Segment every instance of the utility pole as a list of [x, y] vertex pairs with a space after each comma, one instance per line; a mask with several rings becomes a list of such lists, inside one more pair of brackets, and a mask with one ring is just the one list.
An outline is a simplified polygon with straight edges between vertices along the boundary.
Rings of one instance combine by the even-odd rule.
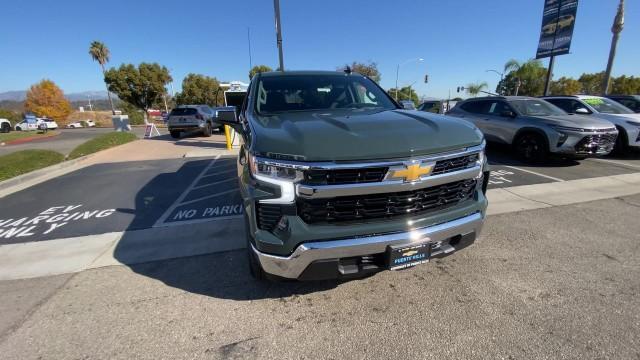
[[[546, 80], [545, 82], [544, 95], [545, 96], [549, 95], [550, 87], [551, 82], [553, 77], [553, 71], [555, 59], [555, 56], [550, 56], [550, 57], [548, 70]], [[519, 89], [519, 84], [518, 87]]]
[[280, 17], [280, 9], [279, 0], [274, 0], [275, 21], [276, 31], [277, 44], [279, 55], [279, 71], [284, 71], [283, 57], [282, 42], [282, 31]]
[[620, 0], [616, 16], [611, 30], [613, 34], [612, 39], [609, 57], [606, 71], [605, 76], [603, 81], [602, 90], [603, 95], [607, 95], [609, 90], [611, 75], [613, 64], [615, 58], [619, 36], [624, 26], [624, 0]]

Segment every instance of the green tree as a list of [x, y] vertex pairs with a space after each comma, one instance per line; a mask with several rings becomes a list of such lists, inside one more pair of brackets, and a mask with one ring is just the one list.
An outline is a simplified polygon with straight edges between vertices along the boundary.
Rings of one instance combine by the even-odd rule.
[[581, 93], [582, 88], [582, 84], [578, 81], [572, 78], [562, 77], [555, 81], [552, 81], [551, 86], [551, 94], [556, 95], [573, 95]]
[[129, 123], [132, 125], [144, 125], [144, 111], [141, 110], [125, 101], [121, 101], [119, 107], [123, 114], [129, 115]]
[[381, 75], [378, 69], [376, 62], [370, 62], [367, 64], [353, 61], [351, 64], [346, 64], [342, 67], [338, 67], [337, 70], [342, 70], [349, 66], [353, 72], [356, 72], [360, 74], [368, 77], [374, 81], [378, 83], [381, 81]]
[[0, 118], [3, 118], [9, 120], [12, 125], [20, 121], [20, 115], [16, 112], [11, 110], [5, 109], [1, 109], [0, 107]]
[[57, 121], [61, 121], [66, 120], [72, 110], [70, 103], [64, 96], [63, 92], [53, 81], [45, 79], [39, 83], [31, 86], [27, 94], [25, 104], [25, 109], [27, 112], [31, 112], [39, 116], [45, 116], [53, 119]]
[[[100, 64], [104, 78], [106, 72], [105, 68], [105, 64], [110, 61], [110, 52], [104, 43], [97, 41], [93, 41], [90, 46], [89, 53], [93, 60], [98, 62]], [[107, 88], [107, 93], [113, 116], [115, 114], [115, 110], [112, 98], [107, 85], [105, 81], [105, 85]]]
[[640, 77], [629, 76], [629, 77], [624, 75], [613, 79], [611, 87], [611, 94], [628, 95], [633, 95], [640, 94]]
[[178, 105], [195, 104], [206, 104], [212, 106], [216, 106], [224, 102], [224, 93], [220, 87], [220, 83], [215, 77], [211, 77], [199, 74], [190, 73], [182, 80], [182, 91], [176, 94], [176, 102]]
[[105, 81], [108, 86], [108, 90], [113, 92], [122, 100], [144, 111], [144, 122], [148, 123], [148, 110], [152, 108], [153, 104], [162, 101], [162, 97], [166, 92], [165, 85], [172, 80], [167, 68], [156, 63], [151, 64], [147, 63], [142, 63], [137, 67], [131, 64], [123, 64], [118, 68], [112, 68], [105, 73]]
[[598, 73], [584, 73], [577, 79], [582, 85], [582, 94], [597, 95], [601, 94], [602, 85], [604, 81], [605, 72], [600, 72]]
[[505, 63], [504, 70], [506, 76], [498, 84], [496, 91], [501, 92], [506, 95], [538, 96], [543, 95], [546, 73], [546, 69], [539, 60], [532, 59], [525, 62], [520, 62], [514, 59], [512, 59]]
[[[412, 100], [417, 107], [419, 103], [419, 98], [417, 94], [414, 89], [408, 86], [399, 89], [397, 96], [398, 101], [405, 100]], [[396, 88], [392, 88], [388, 90], [388, 94], [392, 97], [395, 97], [396, 93]]]
[[269, 72], [274, 71], [269, 66], [265, 65], [256, 65], [250, 70], [249, 75], [249, 79], [252, 79], [256, 74], [265, 72]]
[[466, 86], [466, 90], [469, 95], [474, 97], [481, 93], [482, 90], [488, 87], [487, 83], [485, 82], [481, 82], [479, 83], [471, 83]]

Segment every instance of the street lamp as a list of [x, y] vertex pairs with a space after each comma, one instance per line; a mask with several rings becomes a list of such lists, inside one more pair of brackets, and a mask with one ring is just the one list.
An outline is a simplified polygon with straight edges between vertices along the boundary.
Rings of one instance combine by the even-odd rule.
[[417, 58], [415, 59], [410, 59], [404, 62], [397, 65], [396, 79], [395, 86], [395, 99], [397, 102], [398, 98], [398, 85], [399, 71], [400, 67], [407, 64], [411, 62], [421, 62], [425, 60], [422, 58]]
[[[493, 72], [501, 76], [500, 84], [501, 83], [503, 87], [505, 85], [503, 84], [502, 84], [504, 77], [504, 73], [497, 71], [498, 70], [489, 69], [484, 72]], [[502, 94], [502, 87], [499, 92]]]

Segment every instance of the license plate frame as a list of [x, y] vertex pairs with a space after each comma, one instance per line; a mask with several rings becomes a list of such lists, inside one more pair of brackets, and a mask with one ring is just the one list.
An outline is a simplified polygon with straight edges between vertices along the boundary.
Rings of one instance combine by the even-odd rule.
[[390, 270], [399, 270], [408, 268], [430, 262], [432, 247], [430, 242], [424, 242], [410, 245], [388, 246], [387, 249], [387, 268]]

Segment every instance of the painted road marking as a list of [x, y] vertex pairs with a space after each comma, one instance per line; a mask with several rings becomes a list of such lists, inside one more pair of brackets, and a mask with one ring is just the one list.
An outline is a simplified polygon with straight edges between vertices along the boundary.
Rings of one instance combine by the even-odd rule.
[[511, 183], [512, 181], [507, 178], [510, 175], [514, 175], [514, 173], [506, 170], [494, 170], [496, 171], [491, 171], [489, 179], [489, 184], [494, 185], [504, 184], [507, 183]]
[[235, 159], [230, 159], [217, 157], [203, 169], [203, 170], [162, 215], [152, 227], [158, 227], [190, 224], [220, 219], [225, 219], [241, 217], [243, 213], [243, 208], [237, 185], [237, 181], [235, 165]]
[[51, 207], [41, 212], [36, 217], [24, 217], [18, 218], [0, 219], [0, 244], [2, 239], [6, 239], [28, 237], [36, 235], [46, 235], [72, 222], [92, 219], [99, 219], [108, 217], [114, 213], [117, 209], [97, 209], [87, 210], [81, 209], [83, 204], [76, 205], [58, 206]]
[[207, 171], [214, 165], [221, 155], [217, 155], [205, 168], [196, 178], [189, 186], [167, 210], [163, 214], [156, 222], [153, 227], [161, 226], [167, 219], [170, 214], [176, 209], [188, 194], [202, 178]]
[[507, 168], [513, 169], [532, 174], [541, 177], [545, 178], [559, 182], [564, 182], [565, 180], [536, 172], [531, 170], [521, 168], [513, 166], [505, 165], [501, 165]]

